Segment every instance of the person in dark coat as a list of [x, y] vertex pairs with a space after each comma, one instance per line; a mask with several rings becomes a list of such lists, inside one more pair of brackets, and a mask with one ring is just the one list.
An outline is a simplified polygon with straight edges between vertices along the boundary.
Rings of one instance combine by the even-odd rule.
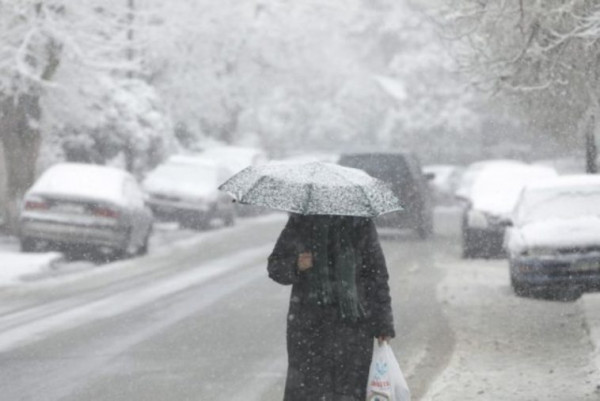
[[304, 216], [292, 214], [279, 237], [274, 249], [268, 260], [268, 276], [282, 285], [292, 285], [287, 324], [288, 369], [284, 397], [284, 401], [365, 401], [366, 390], [374, 340], [386, 341], [395, 336], [386, 263], [372, 219], [344, 216]]

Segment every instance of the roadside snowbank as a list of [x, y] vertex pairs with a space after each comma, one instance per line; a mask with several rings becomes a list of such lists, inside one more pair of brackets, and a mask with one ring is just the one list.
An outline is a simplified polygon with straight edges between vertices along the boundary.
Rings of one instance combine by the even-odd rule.
[[5, 286], [15, 284], [21, 281], [29, 275], [37, 274], [52, 267], [52, 265], [62, 259], [62, 254], [53, 252], [47, 253], [21, 253], [9, 250], [0, 249], [0, 286]]

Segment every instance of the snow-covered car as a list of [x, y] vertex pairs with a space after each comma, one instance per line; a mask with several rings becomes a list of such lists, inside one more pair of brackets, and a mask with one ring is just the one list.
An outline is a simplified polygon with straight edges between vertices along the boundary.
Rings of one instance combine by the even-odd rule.
[[527, 184], [557, 176], [555, 169], [547, 167], [531, 165], [517, 161], [503, 160], [478, 162], [466, 171], [464, 181], [456, 194], [463, 204], [463, 213], [461, 229], [462, 235], [462, 257], [467, 258], [500, 256], [503, 252], [503, 241], [507, 222], [522, 190]]
[[338, 163], [340, 155], [336, 153], [318, 152], [304, 152], [300, 153], [294, 153], [287, 156], [280, 161], [287, 162], [317, 162]]
[[230, 197], [217, 189], [219, 185], [231, 176], [231, 172], [224, 167], [198, 156], [174, 156], [148, 173], [142, 183], [142, 187], [147, 194], [147, 202], [157, 218], [164, 220], [178, 221], [182, 226], [197, 229], [207, 228], [213, 219], [221, 219], [225, 225], [233, 225], [235, 221], [235, 214], [234, 205]]
[[44, 172], [25, 195], [22, 207], [19, 230], [21, 249], [26, 252], [33, 251], [44, 245], [53, 248], [79, 247], [94, 248], [104, 252], [110, 252], [118, 256], [127, 256], [146, 253], [154, 217], [144, 201], [144, 194], [135, 178], [127, 172], [113, 167], [74, 163], [61, 163], [53, 166]]
[[592, 175], [559, 176], [541, 183], [529, 185], [523, 190], [511, 219], [511, 225], [506, 234], [506, 245], [509, 255], [511, 284], [517, 294], [525, 293], [534, 288], [542, 288], [546, 289], [575, 287], [588, 288], [600, 288], [600, 177]]
[[267, 162], [267, 157], [264, 151], [258, 148], [237, 146], [220, 146], [208, 148], [199, 155], [203, 158], [211, 160], [221, 165], [230, 170], [232, 174], [234, 174], [249, 166], [259, 165]]

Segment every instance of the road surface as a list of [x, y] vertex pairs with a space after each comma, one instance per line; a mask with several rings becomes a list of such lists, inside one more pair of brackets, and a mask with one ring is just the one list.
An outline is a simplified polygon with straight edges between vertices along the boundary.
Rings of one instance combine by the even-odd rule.
[[[0, 386], [3, 400], [43, 401], [118, 400], [202, 400], [281, 401], [286, 371], [285, 326], [289, 288], [270, 281], [266, 274], [266, 258], [285, 221], [284, 216], [269, 216], [241, 222], [237, 227], [213, 230], [161, 246], [146, 257], [128, 260], [68, 274], [37, 278], [24, 284], [0, 290]], [[380, 234], [389, 269], [397, 334], [392, 344], [413, 393], [413, 400], [596, 400], [597, 371], [590, 358], [591, 350], [579, 303], [516, 298], [509, 289], [505, 261], [460, 261], [455, 236], [439, 236], [425, 243], [410, 233], [381, 229]]]

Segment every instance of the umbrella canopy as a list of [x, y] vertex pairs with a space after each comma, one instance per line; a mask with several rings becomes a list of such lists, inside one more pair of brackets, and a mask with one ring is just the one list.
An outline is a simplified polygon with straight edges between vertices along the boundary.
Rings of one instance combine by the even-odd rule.
[[385, 213], [402, 210], [399, 199], [384, 182], [374, 178], [361, 170], [323, 162], [294, 163], [290, 162], [274, 162], [263, 165], [248, 167], [235, 175], [218, 188], [230, 194], [240, 203], [261, 206], [306, 215], [341, 215], [367, 217], [375, 217]]

